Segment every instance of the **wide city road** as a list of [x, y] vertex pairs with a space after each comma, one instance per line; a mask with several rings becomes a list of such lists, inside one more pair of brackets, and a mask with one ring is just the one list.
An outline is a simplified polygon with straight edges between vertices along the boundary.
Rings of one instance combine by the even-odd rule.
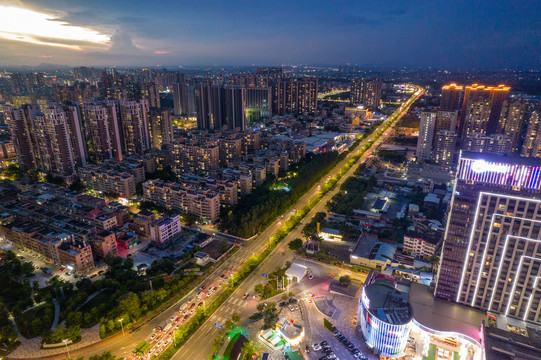
[[[196, 359], [207, 359], [210, 352], [210, 347], [220, 330], [216, 327], [215, 323], [223, 324], [226, 320], [230, 320], [233, 313], [239, 313], [242, 318], [255, 312], [255, 303], [251, 301], [242, 301], [242, 295], [246, 293], [253, 294], [254, 286], [266, 279], [262, 277], [262, 273], [269, 273], [284, 265], [288, 261], [292, 261], [294, 256], [287, 245], [291, 240], [301, 236], [300, 231], [304, 225], [308, 223], [317, 212], [325, 211], [326, 204], [339, 190], [341, 185], [346, 179], [354, 174], [358, 166], [371, 156], [376, 150], [393, 132], [393, 126], [390, 126], [370, 148], [364, 153], [355, 166], [351, 167], [337, 183], [314, 207], [262, 263], [215, 312], [181, 348], [174, 356], [173, 360]], [[396, 121], [405, 114], [416, 99], [422, 95], [422, 89], [420, 89], [401, 107], [390, 116], [388, 121]], [[294, 207], [298, 209], [302, 208], [317, 192], [318, 187], [323, 185], [327, 180], [327, 176], [312, 188]], [[252, 247], [248, 246], [266, 241], [275, 232], [278, 227], [276, 222], [251, 244], [247, 246], [244, 251]], [[328, 173], [331, 177], [337, 174], [350, 158], [348, 156]], [[358, 145], [359, 149], [377, 134], [377, 129], [373, 134]], [[360, 153], [358, 149], [355, 153]], [[245, 255], [249, 255], [249, 251]]]

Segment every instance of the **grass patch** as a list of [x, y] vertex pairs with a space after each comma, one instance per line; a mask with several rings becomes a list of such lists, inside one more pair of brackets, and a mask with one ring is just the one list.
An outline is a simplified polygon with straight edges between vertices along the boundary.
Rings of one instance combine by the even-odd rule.
[[324, 325], [330, 332], [331, 330], [331, 332], [336, 330], [335, 326], [328, 320], [325, 317], [324, 320]]

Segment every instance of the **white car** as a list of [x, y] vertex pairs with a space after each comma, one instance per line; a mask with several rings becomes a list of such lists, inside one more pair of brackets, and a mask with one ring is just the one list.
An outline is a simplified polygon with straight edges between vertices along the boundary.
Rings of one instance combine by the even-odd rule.
[[174, 315], [168, 320], [173, 321], [176, 319], [176, 316]]
[[314, 351], [318, 351], [321, 350], [321, 347], [319, 343], [316, 343], [312, 345], [312, 347]]

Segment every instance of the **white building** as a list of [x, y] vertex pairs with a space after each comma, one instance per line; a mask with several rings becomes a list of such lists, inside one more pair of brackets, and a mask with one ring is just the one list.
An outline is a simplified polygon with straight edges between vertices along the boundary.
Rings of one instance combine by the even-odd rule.
[[290, 267], [286, 270], [285, 274], [288, 280], [291, 281], [295, 281], [300, 282], [306, 275], [308, 271], [306, 266], [298, 264], [299, 263], [292, 263]]
[[330, 228], [323, 228], [318, 234], [318, 236], [324, 240], [329, 241], [337, 242], [338, 241], [342, 241], [344, 237], [340, 234], [339, 230]]
[[153, 222], [150, 227], [151, 233], [151, 239], [155, 244], [159, 248], [163, 247], [169, 244], [174, 237], [178, 236], [181, 232], [181, 228], [180, 215], [176, 214], [169, 217], [164, 217], [160, 219]]
[[436, 121], [436, 112], [422, 112], [420, 118], [420, 126], [416, 154], [417, 161], [428, 161], [432, 159], [432, 147], [434, 134], [434, 130]]

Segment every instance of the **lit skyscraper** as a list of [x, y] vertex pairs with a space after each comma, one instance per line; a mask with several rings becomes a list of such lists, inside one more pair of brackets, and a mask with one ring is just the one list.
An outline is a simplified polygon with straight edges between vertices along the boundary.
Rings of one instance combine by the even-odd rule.
[[173, 140], [173, 134], [172, 123], [170, 113], [170, 108], [151, 108], [149, 116], [150, 126], [150, 130], [151, 146], [157, 149], [161, 149], [163, 145], [171, 143]]
[[537, 279], [541, 274], [539, 264], [541, 260], [541, 249], [539, 245], [541, 234], [541, 161], [523, 158], [501, 156], [490, 154], [463, 152], [460, 157], [443, 247], [435, 295], [440, 298], [465, 304], [530, 321], [539, 322], [540, 309], [539, 304], [541, 293], [535, 291]]
[[269, 118], [272, 114], [271, 104], [272, 104], [272, 87], [246, 87], [246, 118], [248, 125], [259, 121], [263, 118]]
[[516, 99], [508, 101], [506, 100], [503, 104], [497, 130], [497, 133], [502, 133], [509, 137], [511, 142], [511, 150], [514, 154], [519, 152], [519, 148], [526, 112], [528, 106], [527, 103], [520, 99]]
[[416, 157], [417, 161], [428, 161], [432, 159], [432, 149], [436, 119], [436, 112], [422, 112], [420, 118], [420, 124], [419, 133], [416, 152]]
[[118, 160], [122, 160], [121, 128], [117, 114], [118, 104], [114, 100], [107, 103], [103, 102], [87, 102], [83, 104], [83, 117], [85, 125], [85, 136], [88, 143], [89, 157], [95, 162], [100, 163], [108, 159], [114, 158]]
[[6, 122], [11, 133], [11, 138], [13, 142], [19, 166], [23, 169], [27, 170], [35, 168], [34, 149], [34, 145], [32, 129], [32, 117], [39, 113], [39, 107], [27, 105], [29, 106], [23, 106], [20, 110], [10, 106], [5, 106], [3, 110], [6, 117]]
[[235, 86], [213, 85], [207, 82], [199, 84], [197, 96], [197, 106], [198, 104], [197, 115], [198, 127], [202, 129], [219, 130], [226, 126], [231, 130], [236, 129], [244, 130], [246, 126], [245, 109], [245, 88], [241, 86]]
[[464, 86], [460, 86], [455, 83], [451, 83], [453, 84], [446, 85], [442, 87], [442, 95], [440, 103], [439, 109], [443, 111], [454, 111], [459, 110], [460, 98], [464, 90]]
[[381, 79], [377, 78], [368, 82], [364, 79], [354, 79], [351, 83], [351, 100], [353, 104], [358, 105], [363, 105], [371, 109], [378, 109], [380, 104], [382, 85]]
[[298, 113], [310, 113], [316, 111], [317, 107], [318, 81], [317, 79], [301, 79], [280, 78], [272, 80], [273, 98], [273, 102], [272, 113], [280, 115]]
[[531, 114], [527, 128], [524, 143], [522, 149], [521, 155], [525, 157], [530, 157], [541, 158], [541, 111], [538, 109]]
[[148, 100], [143, 99], [138, 101], [124, 101], [120, 102], [120, 112], [124, 145], [126, 154], [140, 154], [150, 148], [150, 139], [148, 119], [149, 107]]
[[38, 167], [43, 170], [57, 175], [69, 177], [75, 174], [77, 161], [70, 137], [70, 131], [67, 116], [61, 107], [55, 106], [46, 108], [43, 115], [37, 115], [33, 120], [33, 133], [36, 139], [36, 156]]
[[442, 165], [452, 165], [454, 159], [456, 142], [457, 142], [457, 136], [456, 132], [448, 130], [441, 130], [436, 133], [434, 143], [433, 159], [435, 163]]
[[172, 84], [173, 92], [173, 106], [175, 115], [188, 115], [188, 101], [187, 86], [185, 80], [184, 74], [182, 72], [179, 76], [179, 82]]

